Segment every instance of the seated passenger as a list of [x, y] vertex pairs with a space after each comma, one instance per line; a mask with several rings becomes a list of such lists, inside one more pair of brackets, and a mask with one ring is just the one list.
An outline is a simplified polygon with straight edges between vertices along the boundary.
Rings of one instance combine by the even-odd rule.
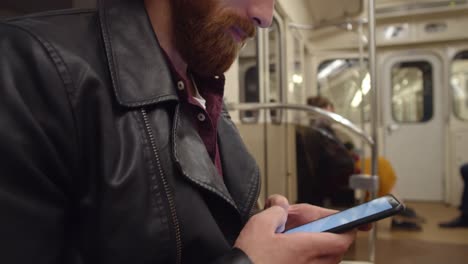
[[461, 205], [459, 208], [461, 212], [459, 216], [451, 221], [440, 223], [439, 226], [445, 228], [447, 228], [468, 227], [468, 162], [461, 166], [460, 171], [460, 172], [464, 181], [464, 188], [462, 198]]
[[[328, 120], [319, 118], [312, 120], [311, 124], [313, 128], [327, 135], [335, 143], [329, 143], [330, 141], [323, 138], [317, 139], [322, 147], [322, 149], [309, 149], [310, 155], [314, 155], [314, 152], [322, 158], [317, 161], [316, 176], [322, 185], [321, 190], [318, 194], [330, 199], [334, 205], [344, 205], [346, 199], [350, 202], [354, 202], [354, 192], [348, 188], [349, 177], [354, 173], [359, 173], [362, 171], [367, 174], [370, 174], [370, 159], [364, 160], [365, 168], [360, 168], [359, 156], [355, 151], [353, 142], [347, 142], [343, 144], [336, 134]], [[379, 192], [377, 196], [383, 196], [392, 193], [397, 179], [396, 174], [390, 162], [383, 157], [378, 157]], [[420, 223], [425, 222], [424, 218], [420, 217], [412, 208], [406, 208], [396, 216], [392, 218], [392, 229], [396, 229], [416, 231], [422, 230]], [[335, 112], [333, 104], [328, 98], [317, 96], [308, 98], [307, 103], [312, 106], [318, 107], [331, 112]], [[348, 162], [355, 162], [354, 169], [348, 168]], [[336, 170], [340, 170], [338, 176]]]
[[[297, 134], [298, 179], [298, 202], [319, 205], [324, 205], [328, 201], [335, 206], [348, 206], [354, 204], [354, 196], [353, 191], [348, 187], [349, 177], [354, 173], [354, 159], [344, 145], [337, 136], [329, 121], [322, 118], [316, 118], [311, 121], [311, 126], [298, 129]], [[333, 105], [328, 99], [321, 97], [313, 97], [308, 99], [308, 104], [317, 107], [333, 112]]]

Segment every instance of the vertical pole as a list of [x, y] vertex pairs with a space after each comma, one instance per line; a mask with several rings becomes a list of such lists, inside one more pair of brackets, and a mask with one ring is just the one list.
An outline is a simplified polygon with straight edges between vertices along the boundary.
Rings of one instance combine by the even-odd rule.
[[[260, 91], [260, 103], [267, 103], [268, 101], [269, 92], [267, 90], [269, 79], [268, 55], [269, 53], [267, 42], [268, 36], [267, 30], [263, 29], [260, 29], [257, 34], [258, 38], [257, 45], [257, 63], [259, 71], [259, 83], [258, 83]], [[265, 202], [269, 192], [269, 181], [268, 177], [269, 173], [268, 162], [268, 135], [267, 131], [268, 121], [268, 110], [259, 110], [259, 122], [263, 130], [263, 153], [264, 157], [263, 168], [263, 180], [262, 184], [263, 188], [263, 195], [262, 199], [260, 199], [263, 204]]]
[[[365, 112], [364, 93], [362, 85], [362, 81], [365, 77], [364, 73], [367, 68], [364, 64], [364, 48], [365, 44], [363, 40], [364, 34], [363, 26], [364, 22], [362, 20], [359, 22], [358, 29], [358, 34], [359, 56], [359, 79], [361, 80], [361, 84], [360, 88], [362, 96], [361, 106], [360, 109], [361, 123], [361, 127], [362, 131], [365, 131], [365, 122], [366, 124], [365, 116]], [[360, 161], [361, 165], [361, 169], [363, 172], [365, 167], [366, 147], [366, 143], [364, 139], [362, 139], [361, 142], [361, 157]]]
[[[378, 144], [378, 96], [377, 76], [376, 47], [376, 31], [375, 8], [375, 0], [369, 0], [368, 11], [369, 33], [369, 43], [368, 47], [369, 53], [369, 66], [371, 81], [371, 89], [372, 95], [371, 112], [372, 132], [371, 132], [374, 142], [371, 153], [371, 176], [374, 180], [378, 181], [378, 157], [379, 153]], [[377, 232], [375, 227], [371, 232], [370, 237], [370, 248], [370, 261], [375, 263], [375, 245], [377, 238]], [[371, 190], [371, 199], [375, 198], [377, 194], [377, 190]]]
[[373, 176], [377, 176], [378, 168], [378, 130], [378, 96], [377, 75], [376, 48], [376, 37], [375, 4], [375, 0], [369, 0], [369, 66], [371, 81], [371, 87], [372, 97], [371, 108], [372, 136], [375, 142], [372, 148], [372, 162], [371, 173]]

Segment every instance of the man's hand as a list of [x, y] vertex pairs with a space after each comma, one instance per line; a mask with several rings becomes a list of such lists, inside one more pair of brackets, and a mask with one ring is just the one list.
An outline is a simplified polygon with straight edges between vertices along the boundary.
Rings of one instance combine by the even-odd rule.
[[[339, 211], [319, 207], [308, 204], [297, 204], [289, 206], [287, 224], [286, 222], [285, 229], [287, 230], [308, 223], [317, 219], [322, 218], [327, 216], [338, 212]], [[358, 228], [358, 230], [363, 231], [369, 231], [372, 227], [371, 223], [367, 225], [364, 225]]]
[[[271, 195], [267, 200], [265, 204], [265, 209], [274, 206], [279, 206], [283, 208], [288, 211], [287, 221], [284, 226], [280, 228], [279, 232], [293, 228], [327, 216], [338, 212], [339, 211], [319, 207], [308, 204], [300, 204], [290, 205], [286, 197], [279, 195]], [[369, 224], [370, 225], [365, 225], [358, 228], [361, 231], [369, 231], [373, 225]]]
[[266, 203], [266, 210], [252, 217], [246, 225], [239, 236], [235, 244], [236, 247], [244, 251], [251, 259], [255, 263], [304, 263], [331, 264], [340, 262], [344, 254], [355, 239], [356, 232], [354, 231], [342, 234], [320, 233], [301, 233], [287, 234], [277, 233], [283, 231], [285, 225], [289, 228], [306, 223], [335, 212], [335, 211], [309, 205], [289, 205], [287, 199], [281, 196], [271, 196]]
[[297, 204], [289, 207], [288, 214], [288, 218], [286, 226], [286, 230], [308, 223], [317, 219], [325, 217], [332, 214], [337, 213], [337, 211], [329, 209], [319, 207], [307, 204]]

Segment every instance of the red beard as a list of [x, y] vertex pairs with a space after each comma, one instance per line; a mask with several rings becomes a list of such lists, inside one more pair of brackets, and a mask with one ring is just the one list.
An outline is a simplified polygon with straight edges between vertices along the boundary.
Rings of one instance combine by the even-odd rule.
[[225, 73], [230, 67], [235, 60], [241, 47], [247, 38], [251, 38], [255, 35], [256, 29], [253, 22], [228, 9], [220, 7], [219, 0], [173, 0], [173, 16], [175, 40], [176, 47], [187, 64], [189, 69], [194, 72], [204, 76], [219, 75]]

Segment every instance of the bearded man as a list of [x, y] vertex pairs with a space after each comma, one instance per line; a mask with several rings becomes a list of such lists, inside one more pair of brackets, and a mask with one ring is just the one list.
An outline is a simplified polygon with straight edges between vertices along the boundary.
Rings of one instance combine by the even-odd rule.
[[271, 196], [267, 202], [267, 209], [254, 215], [260, 186], [259, 171], [253, 158], [249, 155], [223, 105], [224, 78], [222, 74], [229, 68], [246, 39], [255, 35], [255, 27], [269, 27], [275, 0], [101, 0], [96, 10], [79, 10], [57, 11], [8, 20], [0, 24], [0, 211], [0, 262], [10, 264], [105, 263], [338, 263], [355, 236], [354, 232], [343, 234], [300, 234], [284, 235], [281, 231], [331, 213], [331, 211], [307, 205], [290, 205], [283, 196]]

